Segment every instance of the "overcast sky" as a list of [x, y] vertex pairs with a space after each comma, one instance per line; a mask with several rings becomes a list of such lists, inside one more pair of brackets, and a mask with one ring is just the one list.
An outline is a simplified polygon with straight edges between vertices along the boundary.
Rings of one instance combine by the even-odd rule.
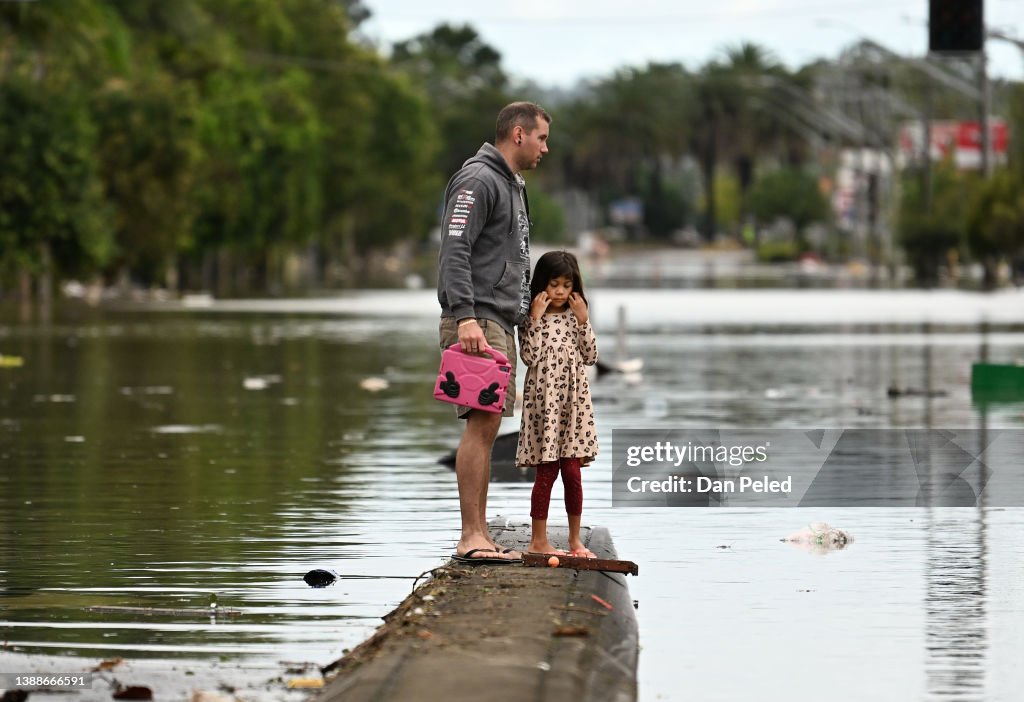
[[[864, 35], [902, 54], [921, 56], [926, 51], [928, 0], [521, 0], [501, 3], [472, 0], [363, 0], [374, 14], [360, 29], [383, 46], [425, 32], [442, 22], [471, 24], [502, 55], [506, 71], [517, 77], [532, 79], [546, 87], [568, 87], [580, 78], [604, 76], [625, 65], [642, 66], [649, 61], [682, 62], [687, 68], [695, 69], [726, 47], [748, 40], [769, 48], [791, 69], [820, 57], [835, 58], [841, 49]], [[985, 0], [986, 24], [1024, 40], [1024, 0]], [[1024, 52], [1007, 42], [989, 40], [990, 75], [1024, 80]]]

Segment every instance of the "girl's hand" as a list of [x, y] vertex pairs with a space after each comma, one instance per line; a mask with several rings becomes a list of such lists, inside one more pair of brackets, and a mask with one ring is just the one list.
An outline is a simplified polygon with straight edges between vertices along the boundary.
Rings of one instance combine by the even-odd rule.
[[530, 310], [530, 316], [535, 322], [540, 320], [543, 315], [546, 311], [550, 303], [550, 299], [546, 291], [541, 291], [533, 300]]
[[581, 326], [587, 323], [589, 317], [587, 305], [579, 293], [574, 292], [569, 295], [568, 302], [569, 306], [574, 315]]

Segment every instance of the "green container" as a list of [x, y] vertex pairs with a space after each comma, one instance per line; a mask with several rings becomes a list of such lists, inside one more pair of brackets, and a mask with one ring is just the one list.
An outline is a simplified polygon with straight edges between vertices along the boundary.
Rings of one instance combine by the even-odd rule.
[[974, 363], [972, 367], [971, 383], [972, 401], [977, 402], [1024, 402], [1024, 365], [993, 364], [985, 363]]

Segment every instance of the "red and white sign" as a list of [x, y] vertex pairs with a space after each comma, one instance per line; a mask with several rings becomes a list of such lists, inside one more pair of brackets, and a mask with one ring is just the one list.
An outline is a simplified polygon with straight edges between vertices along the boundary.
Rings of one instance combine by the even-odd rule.
[[[933, 161], [938, 161], [952, 155], [956, 166], [962, 169], [979, 169], [981, 164], [981, 128], [979, 121], [935, 121], [931, 123], [930, 156]], [[924, 138], [924, 127], [922, 122], [909, 122], [902, 127], [900, 133], [900, 150], [903, 157], [909, 161], [920, 160]], [[989, 125], [991, 151], [994, 163], [1005, 163], [1009, 140], [1009, 128], [1004, 119], [991, 119]]]

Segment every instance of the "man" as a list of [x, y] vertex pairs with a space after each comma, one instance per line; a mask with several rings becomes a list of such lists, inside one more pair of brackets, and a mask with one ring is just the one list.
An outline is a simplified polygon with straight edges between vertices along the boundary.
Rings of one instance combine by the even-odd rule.
[[469, 562], [514, 562], [522, 556], [518, 552], [501, 550], [490, 537], [486, 521], [486, 505], [490, 474], [491, 451], [503, 416], [513, 416], [516, 362], [515, 325], [528, 312], [530, 300], [529, 214], [525, 183], [519, 172], [536, 168], [546, 152], [551, 118], [541, 107], [529, 102], [515, 102], [502, 109], [497, 118], [494, 146], [486, 142], [452, 177], [446, 189], [439, 260], [438, 297], [441, 306], [440, 337], [441, 349], [458, 342], [464, 351], [478, 353], [494, 348], [510, 358], [511, 369], [508, 392], [502, 415], [460, 407], [457, 414], [467, 422], [455, 457], [462, 524], [456, 555]]

